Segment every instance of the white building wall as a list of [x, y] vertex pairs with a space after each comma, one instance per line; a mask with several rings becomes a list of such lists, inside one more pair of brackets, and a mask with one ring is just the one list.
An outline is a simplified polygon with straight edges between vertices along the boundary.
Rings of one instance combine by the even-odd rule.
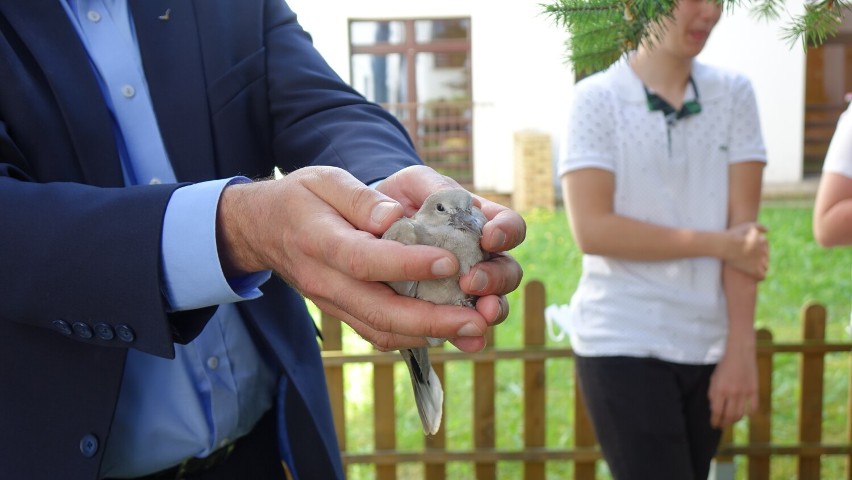
[[540, 13], [539, 1], [515, 1], [501, 5], [512, 5], [512, 8], [494, 9], [495, 2], [474, 1], [481, 9], [472, 16], [472, 67], [474, 101], [478, 106], [474, 120], [474, 134], [475, 184], [477, 188], [505, 193], [513, 190], [513, 135], [515, 131], [532, 130], [549, 133], [554, 140], [554, 156], [567, 121], [567, 109], [574, 82], [573, 72], [564, 62], [565, 55], [564, 42], [568, 35]]
[[[513, 133], [522, 129], [549, 133], [553, 139], [555, 159], [564, 133], [573, 87], [573, 73], [564, 61], [566, 33], [541, 14], [540, 0], [516, 0], [502, 4], [477, 0], [328, 0], [322, 3], [311, 0], [288, 0], [304, 28], [313, 35], [316, 47], [344, 80], [350, 80], [347, 20], [435, 17], [470, 17], [472, 38], [472, 86], [474, 105], [474, 131], [475, 185], [477, 189], [508, 193], [513, 190]], [[755, 88], [770, 160], [765, 177], [767, 182], [798, 182], [802, 175], [804, 88], [804, 53], [800, 45], [792, 47], [780, 40], [781, 30], [778, 22], [760, 22], [741, 9], [720, 21], [701, 57], [703, 61], [741, 70], [751, 78]]]
[[[731, 14], [725, 15], [716, 27], [700, 57], [702, 61], [728, 67], [743, 72], [751, 79], [757, 98], [764, 138], [767, 146], [768, 164], [764, 176], [765, 183], [794, 183], [802, 180], [804, 137], [805, 54], [801, 42], [791, 45], [782, 38], [783, 28], [788, 21], [787, 17], [769, 22], [755, 19], [746, 9], [738, 8]], [[802, 3], [793, 2], [786, 6], [794, 13], [802, 9]]]

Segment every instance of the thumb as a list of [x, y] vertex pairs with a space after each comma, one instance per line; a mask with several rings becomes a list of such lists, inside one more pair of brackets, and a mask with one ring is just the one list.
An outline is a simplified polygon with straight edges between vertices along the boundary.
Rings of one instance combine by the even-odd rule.
[[403, 216], [404, 210], [401, 204], [389, 197], [365, 185], [346, 171], [338, 168], [328, 167], [311, 167], [310, 172], [298, 178], [301, 184], [322, 200], [339, 212], [342, 217], [359, 230], [367, 231], [375, 235], [379, 235], [389, 228], [392, 223]]

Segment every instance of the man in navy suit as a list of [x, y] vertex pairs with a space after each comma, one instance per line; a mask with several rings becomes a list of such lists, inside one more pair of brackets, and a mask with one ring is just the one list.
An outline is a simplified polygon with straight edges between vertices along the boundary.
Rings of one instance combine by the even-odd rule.
[[[487, 328], [507, 318], [506, 294], [519, 286], [522, 268], [505, 252], [524, 239], [525, 225], [519, 214], [480, 198], [487, 218], [481, 245], [493, 255], [460, 279], [464, 291], [481, 296], [476, 309], [435, 305], [394, 294], [382, 281], [455, 276], [457, 259], [439, 248], [401, 245], [377, 238], [401, 215], [412, 215], [430, 192], [458, 185], [421, 164], [403, 128], [391, 116], [353, 91], [327, 66], [283, 0], [0, 0], [0, 339], [0, 473], [10, 479], [189, 478], [283, 478], [282, 459], [295, 479], [328, 479], [344, 477], [330, 413], [316, 331], [303, 297], [345, 322], [376, 347], [387, 350], [426, 345], [425, 336], [448, 338], [463, 351], [481, 350]], [[286, 174], [281, 180], [265, 180], [276, 166]]]

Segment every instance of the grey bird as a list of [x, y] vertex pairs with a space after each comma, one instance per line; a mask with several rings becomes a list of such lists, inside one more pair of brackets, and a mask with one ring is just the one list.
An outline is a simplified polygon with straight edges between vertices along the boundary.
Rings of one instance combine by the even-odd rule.
[[[472, 204], [472, 196], [465, 189], [448, 189], [431, 194], [412, 218], [400, 218], [385, 233], [382, 238], [398, 241], [407, 245], [417, 244], [441, 247], [451, 252], [457, 257], [459, 264], [458, 276], [432, 280], [387, 282], [398, 294], [413, 297], [434, 303], [475, 307], [477, 297], [468, 295], [461, 290], [458, 277], [467, 273], [473, 265], [485, 259], [485, 254], [479, 245], [486, 218], [481, 211]], [[408, 367], [414, 391], [415, 399], [424, 430], [427, 435], [434, 435], [440, 427], [442, 416], [443, 390], [439, 380], [430, 363], [427, 347], [400, 350]], [[445, 339], [426, 338], [432, 346], [439, 346]]]

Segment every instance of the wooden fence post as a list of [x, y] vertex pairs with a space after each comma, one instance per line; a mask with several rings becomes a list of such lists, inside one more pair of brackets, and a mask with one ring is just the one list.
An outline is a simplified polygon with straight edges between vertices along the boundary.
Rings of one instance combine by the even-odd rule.
[[[847, 443], [852, 444], [852, 356], [851, 354], [849, 360], [850, 370], [850, 375], [847, 399]], [[852, 451], [847, 455], [846, 462], [846, 466], [847, 480], [852, 480]]]
[[[493, 358], [474, 362], [473, 397], [473, 427], [474, 445], [476, 449], [495, 449], [495, 363]], [[475, 464], [476, 480], [496, 480], [496, 464], [492, 461], [480, 461]], [[485, 348], [494, 349], [494, 340], [493, 329], [490, 329], [486, 336], [488, 346]]]
[[[524, 443], [527, 448], [545, 448], [546, 402], [546, 381], [545, 360], [524, 360]], [[545, 292], [543, 284], [538, 281], [529, 281], [526, 286], [524, 292], [524, 347], [543, 347], [545, 343], [545, 321], [544, 317], [545, 301]], [[524, 480], [545, 480], [545, 461], [525, 461], [524, 466]]]
[[[773, 369], [773, 356], [771, 351], [759, 351], [757, 355], [758, 382], [758, 395], [759, 405], [757, 411], [749, 417], [749, 445], [763, 445], [768, 446], [771, 442], [772, 383]], [[770, 480], [770, 454], [754, 454], [748, 457], [748, 480]], [[772, 343], [772, 333], [766, 329], [761, 329], [756, 332], [757, 344]]]
[[[374, 438], [376, 450], [386, 450], [390, 451], [396, 449], [396, 417], [394, 387], [394, 363], [379, 364], [373, 363], [374, 400]], [[396, 480], [396, 464], [377, 464], [376, 469], [376, 480]]]
[[[799, 441], [803, 444], [820, 444], [822, 435], [822, 413], [824, 362], [824, 352], [803, 352], [801, 356], [800, 381]], [[803, 338], [806, 343], [825, 340], [825, 328], [826, 312], [824, 306], [810, 302], [803, 308]], [[803, 452], [799, 455], [798, 478], [803, 479], [820, 479], [820, 456]]]
[[[343, 372], [345, 366], [325, 366], [326, 380], [338, 442], [341, 452], [346, 452], [346, 427]], [[342, 322], [325, 313], [321, 313], [322, 349], [328, 351], [342, 351]]]

